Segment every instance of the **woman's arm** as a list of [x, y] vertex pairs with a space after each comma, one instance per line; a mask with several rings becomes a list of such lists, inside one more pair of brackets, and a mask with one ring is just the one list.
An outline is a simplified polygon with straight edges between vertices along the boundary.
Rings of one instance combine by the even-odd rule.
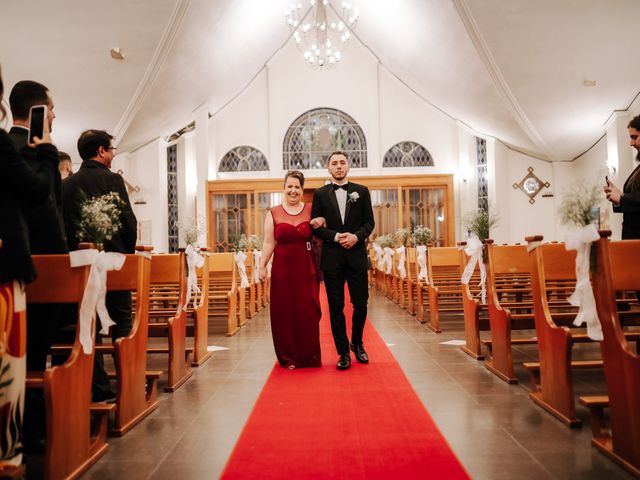
[[262, 254], [259, 269], [259, 274], [260, 280], [266, 279], [266, 268], [275, 248], [276, 244], [274, 229], [273, 218], [270, 211], [268, 212], [264, 224], [264, 237], [262, 249]]

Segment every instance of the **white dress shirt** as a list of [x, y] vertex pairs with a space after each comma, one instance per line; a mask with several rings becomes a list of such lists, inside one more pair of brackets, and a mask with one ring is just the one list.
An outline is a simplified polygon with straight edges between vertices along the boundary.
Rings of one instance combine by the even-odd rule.
[[[344, 225], [346, 208], [347, 198], [347, 190], [340, 188], [334, 191], [338, 205], [340, 214], [343, 223]], [[334, 241], [338, 241], [337, 239], [339, 234], [336, 234]], [[348, 181], [342, 185], [346, 186], [348, 185]], [[337, 184], [334, 181], [333, 184]]]

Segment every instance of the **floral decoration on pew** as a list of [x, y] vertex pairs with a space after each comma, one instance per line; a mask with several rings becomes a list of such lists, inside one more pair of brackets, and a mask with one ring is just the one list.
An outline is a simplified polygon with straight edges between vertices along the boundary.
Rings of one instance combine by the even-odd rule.
[[125, 255], [120, 253], [103, 251], [105, 241], [111, 240], [119, 231], [121, 227], [120, 215], [124, 202], [116, 192], [112, 192], [99, 196], [88, 198], [85, 193], [81, 191], [80, 218], [77, 234], [79, 240], [95, 244], [96, 249], [70, 251], [70, 263], [72, 267], [91, 265], [89, 276], [82, 299], [79, 315], [79, 337], [84, 353], [91, 354], [93, 347], [93, 339], [92, 334], [94, 317], [97, 312], [102, 328], [99, 332], [104, 335], [108, 334], [109, 327], [116, 324], [111, 318], [106, 307], [106, 286], [107, 272], [121, 269], [126, 259]]
[[392, 271], [392, 257], [394, 253], [393, 247], [395, 242], [392, 234], [386, 234], [377, 237], [373, 243], [377, 243], [382, 250], [383, 254], [382, 258], [379, 264], [379, 269], [389, 275]]
[[412, 245], [415, 246], [417, 255], [417, 260], [420, 270], [417, 277], [418, 280], [424, 280], [428, 285], [428, 273], [426, 256], [427, 246], [431, 243], [432, 237], [432, 232], [430, 228], [424, 225], [415, 225], [411, 230], [410, 237]]
[[180, 236], [186, 245], [193, 245], [193, 247], [197, 249], [200, 247], [198, 239], [203, 237], [205, 233], [206, 220], [203, 216], [199, 216], [196, 218], [191, 218], [184, 221], [180, 221], [176, 223]]
[[498, 216], [490, 213], [488, 209], [478, 208], [477, 210], [467, 213], [463, 218], [462, 222], [468, 233], [466, 246], [464, 247], [464, 251], [470, 258], [461, 277], [461, 283], [468, 285], [477, 264], [479, 264], [480, 274], [480, 281], [479, 285], [481, 289], [480, 293], [482, 305], [486, 303], [486, 273], [484, 249], [483, 242], [490, 237], [491, 228], [497, 226], [498, 222]]
[[234, 256], [240, 277], [240, 288], [248, 288], [250, 284], [247, 275], [245, 262], [247, 257], [247, 252], [249, 248], [249, 239], [246, 234], [243, 233], [234, 240], [232, 247], [235, 252]]
[[[263, 238], [255, 234], [253, 234], [248, 237], [248, 249], [253, 251], [254, 262], [254, 266], [260, 265], [262, 255], [262, 251]], [[259, 275], [259, 268], [254, 268], [252, 272], [252, 279], [254, 283], [259, 283], [260, 280]]]
[[204, 217], [199, 216], [196, 218], [191, 218], [184, 222], [177, 222], [178, 231], [186, 246], [185, 253], [187, 264], [187, 295], [183, 310], [187, 310], [189, 303], [193, 297], [193, 306], [195, 309], [197, 305], [198, 295], [202, 292], [198, 286], [196, 268], [201, 268], [204, 264], [204, 259], [198, 252], [200, 248], [199, 239], [204, 235], [206, 223]]
[[570, 250], [576, 250], [576, 289], [568, 299], [571, 304], [580, 308], [573, 323], [577, 326], [587, 324], [587, 336], [596, 341], [601, 341], [603, 337], [602, 331], [597, 311], [589, 274], [591, 266], [595, 265], [595, 258], [592, 254], [591, 243], [600, 239], [596, 225], [598, 208], [602, 200], [601, 188], [597, 185], [582, 182], [577, 183], [565, 193], [559, 208], [562, 224], [570, 228], [565, 237], [565, 249]]

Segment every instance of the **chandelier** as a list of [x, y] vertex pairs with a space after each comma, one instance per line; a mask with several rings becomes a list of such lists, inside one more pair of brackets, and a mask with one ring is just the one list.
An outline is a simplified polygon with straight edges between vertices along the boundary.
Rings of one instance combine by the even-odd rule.
[[303, 54], [304, 58], [310, 66], [318, 68], [332, 67], [340, 61], [342, 52], [347, 45], [359, 16], [358, 8], [353, 8], [350, 3], [342, 2], [340, 14], [331, 4], [329, 0], [310, 0], [311, 7], [307, 11], [302, 11], [302, 3], [298, 3], [285, 10], [285, 16], [288, 24], [293, 33], [293, 38]]

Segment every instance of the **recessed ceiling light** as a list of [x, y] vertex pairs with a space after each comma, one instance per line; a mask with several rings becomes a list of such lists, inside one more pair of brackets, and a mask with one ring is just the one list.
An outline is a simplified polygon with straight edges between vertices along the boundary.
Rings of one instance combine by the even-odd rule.
[[115, 47], [110, 50], [110, 54], [113, 59], [119, 60], [123, 60], [124, 58], [124, 54], [121, 52], [119, 47]]

